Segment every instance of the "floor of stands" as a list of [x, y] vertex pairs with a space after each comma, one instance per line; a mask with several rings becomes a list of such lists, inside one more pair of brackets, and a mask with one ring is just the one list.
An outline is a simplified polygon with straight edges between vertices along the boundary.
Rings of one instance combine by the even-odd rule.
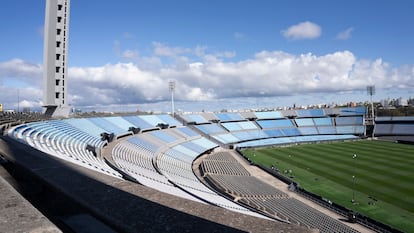
[[[343, 223], [355, 229], [360, 232], [375, 232], [360, 225], [358, 224], [353, 224], [342, 220], [346, 220], [344, 217], [321, 206], [301, 196], [294, 192], [288, 190], [288, 185], [270, 175], [259, 168], [255, 166], [250, 165], [245, 159], [240, 156], [234, 155], [233, 157], [241, 164], [242, 164], [251, 175], [256, 177], [270, 185], [286, 193], [291, 197], [301, 201], [302, 202], [311, 207], [314, 208], [331, 217], [342, 221]], [[201, 156], [199, 160], [203, 160]]]

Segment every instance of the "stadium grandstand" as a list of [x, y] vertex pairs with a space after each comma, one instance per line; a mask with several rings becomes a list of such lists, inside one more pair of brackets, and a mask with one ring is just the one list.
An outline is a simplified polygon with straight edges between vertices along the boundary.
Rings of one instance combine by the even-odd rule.
[[[365, 227], [337, 220], [345, 217], [326, 214], [326, 210], [311, 207], [304, 201], [292, 196], [287, 185], [283, 187], [276, 187], [262, 180], [260, 175], [247, 169], [252, 166], [233, 149], [249, 147], [279, 146], [288, 144], [315, 143], [330, 141], [358, 140], [365, 137], [365, 107], [344, 108], [254, 112], [179, 114], [174, 117], [166, 114], [152, 115], [99, 116], [84, 118], [47, 119], [39, 115], [26, 116], [19, 114], [3, 115], [4, 141], [39, 153], [45, 158], [51, 158], [85, 169], [94, 174], [100, 174], [116, 182], [125, 182], [148, 188], [159, 195], [167, 195], [172, 200], [183, 200], [179, 203], [190, 203], [240, 214], [263, 224], [276, 224], [281, 230], [285, 226], [296, 227], [302, 231], [317, 229], [321, 232], [350, 232], [369, 231]], [[374, 133], [387, 135], [379, 120]], [[5, 157], [12, 161], [20, 161], [13, 153], [9, 154], [3, 151]], [[253, 230], [239, 222], [240, 229], [261, 232], [260, 226]], [[188, 213], [195, 210], [188, 205], [183, 211]], [[395, 125], [408, 122], [396, 118]], [[220, 224], [229, 226], [232, 220], [228, 219]], [[109, 219], [105, 219], [105, 223], [114, 225]], [[121, 228], [115, 224], [114, 229]]]
[[410, 116], [391, 116], [389, 117], [377, 117], [375, 121], [374, 134], [377, 137], [384, 139], [395, 141], [399, 141], [414, 142], [414, 117]]

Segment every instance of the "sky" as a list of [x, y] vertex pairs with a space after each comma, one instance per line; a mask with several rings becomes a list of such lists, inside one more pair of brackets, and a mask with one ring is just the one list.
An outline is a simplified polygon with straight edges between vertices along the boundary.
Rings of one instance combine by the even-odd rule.
[[[228, 108], [270, 107], [327, 103], [341, 103], [370, 100], [366, 92], [366, 85], [376, 85], [375, 101], [385, 98], [414, 97], [414, 13], [414, 2], [407, 0], [340, 0], [336, 1], [322, 0], [309, 1], [305, 0], [154, 0], [150, 1], [132, 0], [71, 0], [70, 11], [68, 66], [68, 86], [69, 102], [73, 107], [81, 109], [117, 109], [166, 110], [171, 97], [168, 88], [168, 82], [173, 79], [176, 84], [174, 98], [182, 111], [213, 110]], [[5, 110], [20, 107], [39, 108], [42, 104], [43, 31], [45, 8], [45, 0], [3, 0], [0, 10], [0, 102]]]

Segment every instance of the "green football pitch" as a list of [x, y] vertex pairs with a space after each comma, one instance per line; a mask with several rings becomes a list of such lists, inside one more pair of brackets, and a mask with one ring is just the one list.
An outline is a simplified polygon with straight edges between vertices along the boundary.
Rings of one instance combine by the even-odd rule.
[[244, 150], [243, 154], [255, 163], [269, 167], [273, 166], [281, 172], [295, 180], [301, 187], [320, 196], [384, 223], [406, 232], [414, 232], [414, 146], [383, 141], [359, 140], [361, 141], [336, 142], [313, 144], [306, 144], [283, 147], [275, 147], [263, 149], [254, 149]]

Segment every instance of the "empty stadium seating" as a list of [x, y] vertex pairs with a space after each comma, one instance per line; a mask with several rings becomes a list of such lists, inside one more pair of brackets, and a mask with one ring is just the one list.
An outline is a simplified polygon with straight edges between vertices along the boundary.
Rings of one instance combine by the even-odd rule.
[[99, 139], [99, 138], [80, 130], [65, 122], [58, 120], [54, 120], [52, 121], [28, 123], [15, 128], [9, 131], [9, 136], [10, 136], [39, 150], [51, 155], [93, 170], [117, 177], [122, 177], [119, 173], [106, 164], [104, 160], [94, 155], [92, 151], [86, 149], [89, 144], [94, 147], [101, 148], [106, 143]]
[[238, 166], [237, 162], [232, 155], [232, 152], [217, 152], [209, 155], [203, 159], [201, 166], [205, 178], [217, 189], [231, 196], [240, 203], [251, 207], [262, 213], [267, 214], [279, 219], [287, 221], [293, 224], [297, 224], [311, 228], [315, 228], [320, 230], [320, 232], [357, 232], [357, 231], [311, 207], [295, 199], [290, 197], [285, 193], [252, 176], [245, 170], [243, 166]]
[[414, 117], [399, 117], [395, 116], [393, 117], [377, 117], [375, 120], [374, 134], [377, 136], [413, 136], [414, 134]]
[[[312, 137], [307, 136], [332, 135], [326, 140], [337, 140], [336, 135], [350, 135], [348, 136], [339, 136], [338, 140], [355, 139], [353, 135], [360, 136], [365, 134], [365, 127], [364, 120], [365, 108], [344, 108], [340, 109], [319, 109], [258, 112], [226, 113], [217, 113], [212, 115], [215, 120], [202, 120], [192, 121], [191, 127], [198, 130], [200, 133], [211, 137], [221, 144], [235, 144], [245, 142], [252, 145], [261, 146], [260, 142], [265, 142], [264, 146], [275, 142], [275, 144], [288, 143], [294, 143], [304, 141], [309, 142]], [[182, 115], [182, 119], [198, 119], [207, 113], [200, 114]], [[284, 138], [287, 137], [292, 137], [291, 139], [269, 140], [264, 139], [279, 138]], [[315, 137], [315, 141], [327, 137]], [[303, 140], [299, 139], [300, 135], [304, 137]], [[247, 141], [257, 141], [252, 143]], [[203, 122], [199, 124], [196, 122]]]
[[[138, 182], [151, 188], [187, 199], [211, 204], [250, 215], [264, 218], [263, 214], [302, 225], [317, 228], [324, 232], [337, 228], [345, 232], [352, 232], [347, 228], [313, 210], [308, 210], [301, 204], [290, 200], [286, 194], [250, 175], [248, 171], [231, 156], [225, 153], [215, 152], [209, 155], [199, 163], [206, 180], [199, 180], [194, 171], [194, 162], [199, 156], [210, 152], [221, 145], [231, 144], [237, 147], [250, 147], [333, 140], [355, 139], [365, 131], [363, 113], [361, 109], [344, 109], [329, 110], [314, 109], [310, 110], [297, 110], [262, 112], [184, 114], [176, 119], [167, 115], [114, 116], [41, 121], [21, 124], [9, 130], [8, 136], [48, 154], [107, 175], [122, 179], [127, 175]], [[402, 133], [413, 130], [409, 127], [405, 129], [394, 125], [388, 128], [384, 125], [384, 131], [389, 130]], [[109, 161], [115, 166], [110, 166], [101, 153], [108, 145], [112, 145]], [[114, 135], [114, 142], [102, 136], [104, 134]], [[223, 191], [219, 194], [205, 182]], [[301, 215], [296, 209], [301, 208], [305, 210]], [[140, 129], [139, 133], [131, 131], [131, 128]], [[231, 201], [234, 198], [239, 198], [238, 202]], [[255, 207], [256, 211], [250, 209]]]

